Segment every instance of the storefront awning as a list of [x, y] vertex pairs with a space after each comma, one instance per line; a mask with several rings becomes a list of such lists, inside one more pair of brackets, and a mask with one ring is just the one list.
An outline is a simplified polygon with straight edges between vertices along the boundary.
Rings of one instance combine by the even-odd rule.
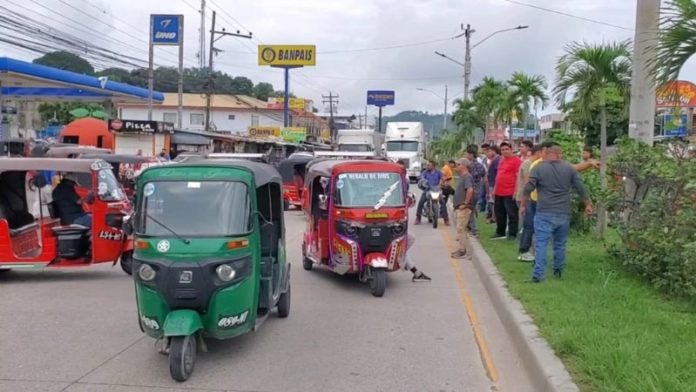
[[171, 142], [173, 144], [196, 145], [207, 145], [210, 143], [210, 139], [208, 137], [200, 135], [187, 133], [176, 132], [172, 137]]

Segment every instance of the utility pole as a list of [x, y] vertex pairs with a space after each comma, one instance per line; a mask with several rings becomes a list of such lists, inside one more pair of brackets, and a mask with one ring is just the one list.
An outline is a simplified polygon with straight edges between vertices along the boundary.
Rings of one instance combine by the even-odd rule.
[[443, 130], [446, 130], [448, 125], [448, 117], [447, 113], [448, 109], [448, 87], [449, 86], [445, 85], [444, 105], [444, 111], [443, 126]]
[[226, 32], [224, 28], [220, 31], [216, 31], [216, 11], [213, 11], [212, 16], [212, 23], [210, 33], [209, 55], [208, 74], [206, 100], [205, 131], [210, 131], [211, 101], [213, 90], [213, 57], [216, 51], [214, 44], [217, 40], [225, 36], [234, 36], [232, 37], [251, 39], [252, 37], [252, 33], [242, 34], [238, 31], [235, 33]]
[[323, 104], [329, 103], [330, 113], [330, 119], [329, 123], [331, 136], [332, 141], [335, 141], [335, 137], [334, 114], [334, 103], [338, 105], [338, 101], [339, 95], [333, 95], [331, 91], [328, 96], [322, 94]]
[[475, 31], [468, 23], [465, 30], [462, 23], [461, 29], [464, 30], [465, 42], [465, 46], [464, 79], [464, 100], [469, 99], [470, 73], [471, 74], [471, 54], [470, 40], [472, 35]]
[[[657, 32], [659, 28], [660, 0], [637, 0], [636, 23], [633, 59], [633, 70], [631, 84], [631, 96], [629, 116], [629, 137], [651, 145], [653, 145], [655, 112], [655, 79], [650, 70], [650, 60], [656, 57]], [[606, 152], [602, 151], [603, 158]]]
[[201, 7], [200, 11], [201, 17], [200, 25], [199, 44], [199, 68], [204, 69], [206, 64], [205, 53], [205, 6], [206, 8], [205, 0], [201, 0]]

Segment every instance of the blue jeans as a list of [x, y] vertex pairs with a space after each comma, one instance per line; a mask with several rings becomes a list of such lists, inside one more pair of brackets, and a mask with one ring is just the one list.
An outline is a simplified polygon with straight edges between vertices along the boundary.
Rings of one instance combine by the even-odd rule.
[[519, 253], [528, 253], [532, 245], [532, 240], [534, 233], [534, 219], [536, 212], [536, 202], [529, 200], [526, 207], [526, 212], [523, 218], [523, 229], [520, 238]]
[[548, 244], [553, 236], [553, 248], [554, 254], [553, 267], [554, 271], [562, 271], [565, 265], [565, 255], [567, 239], [569, 232], [570, 217], [568, 214], [548, 213], [542, 213], [536, 212], [534, 219], [534, 231], [536, 236], [535, 259], [533, 277], [540, 280], [544, 277], [547, 259], [546, 250]]
[[91, 214], [85, 214], [73, 220], [73, 224], [81, 225], [90, 228], [92, 227], [92, 218]]

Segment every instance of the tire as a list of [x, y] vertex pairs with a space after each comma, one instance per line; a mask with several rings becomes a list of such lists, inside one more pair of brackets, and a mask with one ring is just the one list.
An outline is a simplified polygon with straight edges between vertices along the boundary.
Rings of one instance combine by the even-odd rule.
[[303, 269], [307, 271], [311, 271], [313, 267], [313, 263], [312, 260], [307, 257], [304, 257], [303, 260]]
[[290, 204], [288, 200], [283, 200], [283, 207], [284, 211], [288, 211], [290, 208]]
[[120, 258], [119, 263], [122, 269], [126, 274], [131, 275], [132, 275], [133, 250], [129, 251], [123, 252]]
[[169, 366], [171, 377], [178, 382], [182, 382], [187, 380], [193, 372], [196, 355], [196, 335], [189, 335], [187, 336], [177, 336], [171, 338], [169, 354]]
[[435, 228], [436, 230], [438, 226], [439, 216], [439, 203], [434, 201], [431, 205], [432, 210], [431, 211], [433, 218], [432, 222], [434, 230]]
[[373, 296], [378, 297], [383, 297], [386, 287], [386, 271], [381, 268], [377, 269], [372, 269], [372, 278], [370, 281], [370, 289]]
[[278, 303], [277, 313], [279, 318], [287, 318], [290, 312], [291, 298], [291, 287], [288, 283], [288, 287], [286, 292], [280, 295]]

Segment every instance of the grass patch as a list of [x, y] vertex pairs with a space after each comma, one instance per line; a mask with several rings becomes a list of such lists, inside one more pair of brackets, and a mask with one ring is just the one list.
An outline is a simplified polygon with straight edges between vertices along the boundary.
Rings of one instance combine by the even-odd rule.
[[676, 300], [665, 299], [653, 289], [616, 268], [602, 243], [589, 236], [572, 235], [568, 240], [567, 265], [562, 280], [552, 277], [550, 257], [545, 281], [540, 284], [525, 283], [531, 276], [531, 264], [516, 261], [518, 242], [489, 240], [495, 227], [480, 220], [481, 241], [507, 283], [511, 294], [521, 301], [540, 329], [542, 334], [565, 364], [582, 391], [696, 391], [696, 312], [692, 304]]

